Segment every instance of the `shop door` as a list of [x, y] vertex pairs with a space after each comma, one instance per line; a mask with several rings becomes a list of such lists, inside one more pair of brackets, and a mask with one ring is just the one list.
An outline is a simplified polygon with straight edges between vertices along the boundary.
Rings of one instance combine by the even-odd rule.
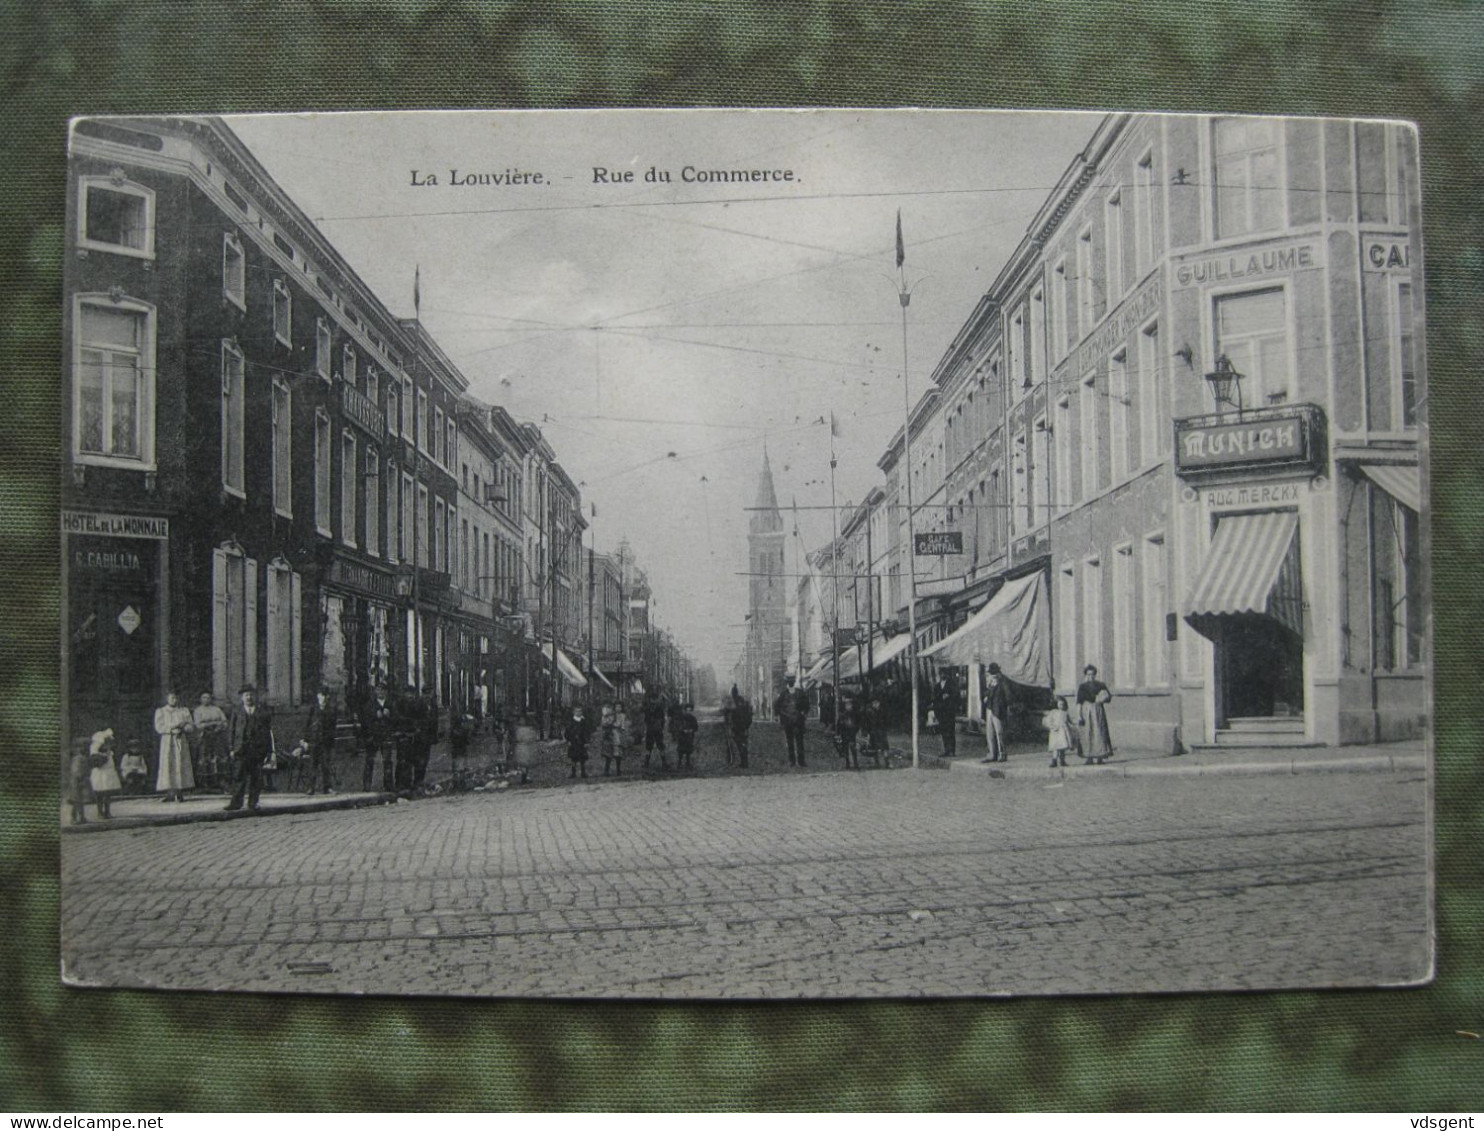
[[154, 542], [72, 538], [68, 573], [67, 650], [69, 673], [69, 719], [73, 740], [107, 727], [115, 730], [120, 749], [130, 738], [153, 744], [153, 709], [165, 702], [158, 686], [157, 547]]
[[1301, 729], [1304, 712], [1303, 640], [1273, 618], [1249, 614], [1226, 618], [1218, 646], [1217, 663], [1222, 727], [1239, 728], [1248, 722], [1289, 723]]

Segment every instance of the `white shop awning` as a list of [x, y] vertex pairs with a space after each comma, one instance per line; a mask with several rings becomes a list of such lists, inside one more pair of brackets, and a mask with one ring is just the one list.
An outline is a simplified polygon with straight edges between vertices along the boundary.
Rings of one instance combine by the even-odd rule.
[[1047, 687], [1052, 680], [1046, 653], [1046, 587], [1042, 570], [1028, 576], [1008, 582], [979, 610], [958, 629], [920, 654], [925, 658], [931, 658], [944, 665], [955, 665], [998, 663], [1004, 675], [1017, 683]]

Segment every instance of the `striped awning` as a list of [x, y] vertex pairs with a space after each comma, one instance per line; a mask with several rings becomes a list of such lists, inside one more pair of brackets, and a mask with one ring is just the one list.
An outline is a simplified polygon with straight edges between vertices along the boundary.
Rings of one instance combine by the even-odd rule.
[[1186, 603], [1185, 616], [1195, 628], [1209, 635], [1214, 618], [1246, 614], [1269, 616], [1302, 635], [1302, 598], [1297, 539], [1298, 517], [1294, 511], [1281, 511], [1227, 516], [1219, 520], [1201, 572]]
[[1421, 503], [1420, 470], [1414, 465], [1378, 464], [1360, 464], [1359, 469], [1370, 480], [1398, 502], [1415, 512], [1420, 513]]

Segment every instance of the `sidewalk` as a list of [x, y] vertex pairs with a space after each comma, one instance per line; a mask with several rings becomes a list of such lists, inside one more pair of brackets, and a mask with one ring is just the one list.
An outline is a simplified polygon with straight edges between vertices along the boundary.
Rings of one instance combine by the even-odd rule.
[[[1084, 764], [1078, 756], [1069, 754], [1066, 767], [1051, 767], [1049, 753], [1042, 746], [1021, 743], [1011, 744], [1009, 761], [985, 765], [983, 737], [960, 733], [955, 758], [942, 757], [942, 741], [937, 735], [919, 734], [919, 763], [929, 768], [1018, 779], [1049, 780], [1106, 777], [1200, 776], [1345, 772], [1421, 772], [1427, 767], [1427, 750], [1422, 739], [1381, 744], [1338, 746], [1203, 747], [1175, 756], [1166, 751], [1119, 749], [1102, 765]], [[905, 732], [888, 735], [893, 755], [906, 765], [911, 765], [911, 736]]]
[[[70, 807], [64, 798], [61, 804], [61, 828], [64, 833], [81, 833], [144, 827], [242, 819], [355, 808], [398, 802], [396, 792], [362, 791], [349, 785], [361, 781], [361, 756], [347, 752], [336, 754], [333, 779], [347, 787], [337, 793], [310, 795], [301, 791], [263, 791], [258, 810], [225, 811], [228, 795], [217, 791], [194, 792], [176, 804], [163, 802], [160, 794], [114, 795], [109, 820], [98, 819], [92, 802], [86, 808], [87, 824], [71, 824]], [[485, 731], [473, 739], [463, 762], [473, 782], [482, 786], [488, 781], [497, 782], [501, 789], [520, 780], [520, 771], [497, 773], [494, 767], [494, 739]], [[559, 738], [518, 743], [514, 765], [529, 769], [548, 762], [565, 764], [565, 746]], [[452, 775], [450, 745], [446, 737], [431, 748], [425, 787], [435, 793]]]

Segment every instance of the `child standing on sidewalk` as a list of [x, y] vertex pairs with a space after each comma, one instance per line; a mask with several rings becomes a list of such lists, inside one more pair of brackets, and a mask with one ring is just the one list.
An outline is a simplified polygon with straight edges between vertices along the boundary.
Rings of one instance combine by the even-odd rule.
[[97, 816], [101, 819], [111, 819], [110, 803], [113, 795], [123, 789], [114, 755], [114, 731], [110, 728], [95, 733], [92, 737], [89, 750], [90, 782], [96, 805]]
[[1072, 726], [1065, 697], [1057, 697], [1055, 707], [1045, 713], [1042, 720], [1048, 731], [1048, 746], [1051, 766], [1065, 766], [1067, 753], [1072, 747]]

